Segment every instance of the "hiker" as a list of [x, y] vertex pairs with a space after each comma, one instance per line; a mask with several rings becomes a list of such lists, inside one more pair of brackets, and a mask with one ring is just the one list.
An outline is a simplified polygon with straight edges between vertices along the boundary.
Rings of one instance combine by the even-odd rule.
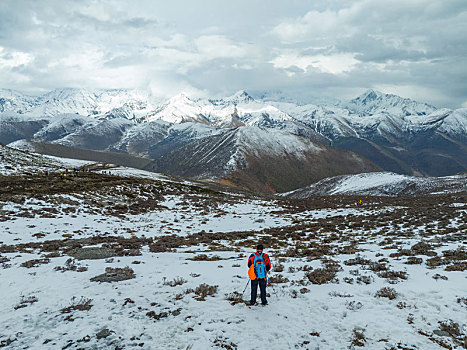
[[267, 305], [266, 293], [267, 277], [267, 272], [271, 269], [271, 265], [268, 254], [263, 253], [264, 248], [262, 244], [257, 244], [257, 251], [250, 256], [248, 260], [249, 274], [251, 281], [251, 296], [250, 305], [255, 305], [257, 296], [257, 289], [259, 284], [262, 305]]

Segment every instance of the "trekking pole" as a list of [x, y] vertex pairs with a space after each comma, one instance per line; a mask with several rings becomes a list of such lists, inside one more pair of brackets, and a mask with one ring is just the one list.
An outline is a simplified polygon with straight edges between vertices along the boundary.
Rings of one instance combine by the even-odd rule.
[[250, 279], [248, 279], [248, 281], [242, 293], [242, 297], [245, 292], [247, 288], [249, 283], [250, 283]]

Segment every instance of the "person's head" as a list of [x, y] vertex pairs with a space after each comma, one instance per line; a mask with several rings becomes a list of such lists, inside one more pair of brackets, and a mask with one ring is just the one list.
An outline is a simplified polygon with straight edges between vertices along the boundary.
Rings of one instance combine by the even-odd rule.
[[264, 248], [262, 244], [258, 244], [257, 247], [256, 246], [258, 252], [262, 252]]

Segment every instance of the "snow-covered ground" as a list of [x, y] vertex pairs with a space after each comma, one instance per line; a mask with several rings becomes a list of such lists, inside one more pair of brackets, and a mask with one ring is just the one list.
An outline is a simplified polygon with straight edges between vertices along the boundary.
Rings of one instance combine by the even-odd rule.
[[440, 193], [444, 192], [448, 193], [465, 191], [467, 187], [467, 174], [462, 174], [443, 177], [420, 177], [404, 175], [388, 172], [375, 172], [371, 173], [364, 173], [353, 175], [344, 175], [327, 178], [309, 186], [279, 195], [294, 198], [305, 198], [317, 195], [356, 195], [391, 196], [426, 193]]
[[79, 167], [91, 164], [94, 162], [72, 159], [62, 158], [51, 156], [38, 154], [29, 152], [28, 142], [18, 141], [14, 144], [19, 148], [13, 148], [0, 145], [0, 175], [11, 175], [29, 173], [33, 173], [70, 168]]
[[[466, 286], [466, 196], [442, 197], [449, 205], [440, 206], [441, 200], [419, 202], [407, 199], [404, 204], [379, 199], [357, 207], [342, 200], [306, 207], [304, 203], [264, 199], [206, 191], [189, 182], [178, 182], [160, 175], [116, 167], [111, 176], [104, 175], [95, 190], [22, 196], [0, 198], [0, 345], [15, 349], [123, 349], [130, 348], [153, 349], [344, 349], [362, 347], [370, 349], [460, 349], [465, 348], [467, 303]], [[247, 284], [247, 258], [259, 241], [264, 242], [273, 266], [267, 306], [248, 306], [242, 300], [249, 300], [249, 286], [242, 292]], [[109, 269], [126, 268], [128, 280], [101, 282], [90, 280]], [[80, 253], [93, 246], [112, 252], [108, 258], [78, 260]], [[386, 286], [397, 293], [394, 299], [376, 295]], [[113, 181], [117, 184], [106, 189], [105, 181]]]

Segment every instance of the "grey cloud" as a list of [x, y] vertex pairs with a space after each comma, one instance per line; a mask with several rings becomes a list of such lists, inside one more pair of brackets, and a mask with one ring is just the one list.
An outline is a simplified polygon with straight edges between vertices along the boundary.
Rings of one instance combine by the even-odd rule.
[[[440, 1], [372, 0], [308, 0], [287, 2], [266, 0], [221, 2], [214, 0], [200, 2], [175, 0], [169, 2], [160, 0], [120, 1], [4, 0], [0, 4], [0, 86], [32, 91], [64, 86], [110, 88], [131, 88], [165, 84], [167, 89], [160, 87], [158, 91], [172, 92], [179, 88], [195, 89], [215, 95], [231, 93], [239, 89], [260, 90], [280, 90], [306, 102], [324, 96], [345, 97], [370, 87], [388, 86], [397, 91], [398, 86], [404, 86], [404, 93], [410, 85], [424, 101], [442, 106], [458, 107], [467, 101], [465, 82], [467, 78], [467, 2], [463, 0]], [[292, 65], [274, 66], [271, 61], [290, 52], [296, 57], [304, 57], [311, 62], [346, 54], [353, 55], [355, 62], [349, 69], [338, 69], [336, 74], [322, 72], [319, 65], [302, 69]], [[28, 55], [31, 59], [20, 65], [6, 64], [17, 56]]]

